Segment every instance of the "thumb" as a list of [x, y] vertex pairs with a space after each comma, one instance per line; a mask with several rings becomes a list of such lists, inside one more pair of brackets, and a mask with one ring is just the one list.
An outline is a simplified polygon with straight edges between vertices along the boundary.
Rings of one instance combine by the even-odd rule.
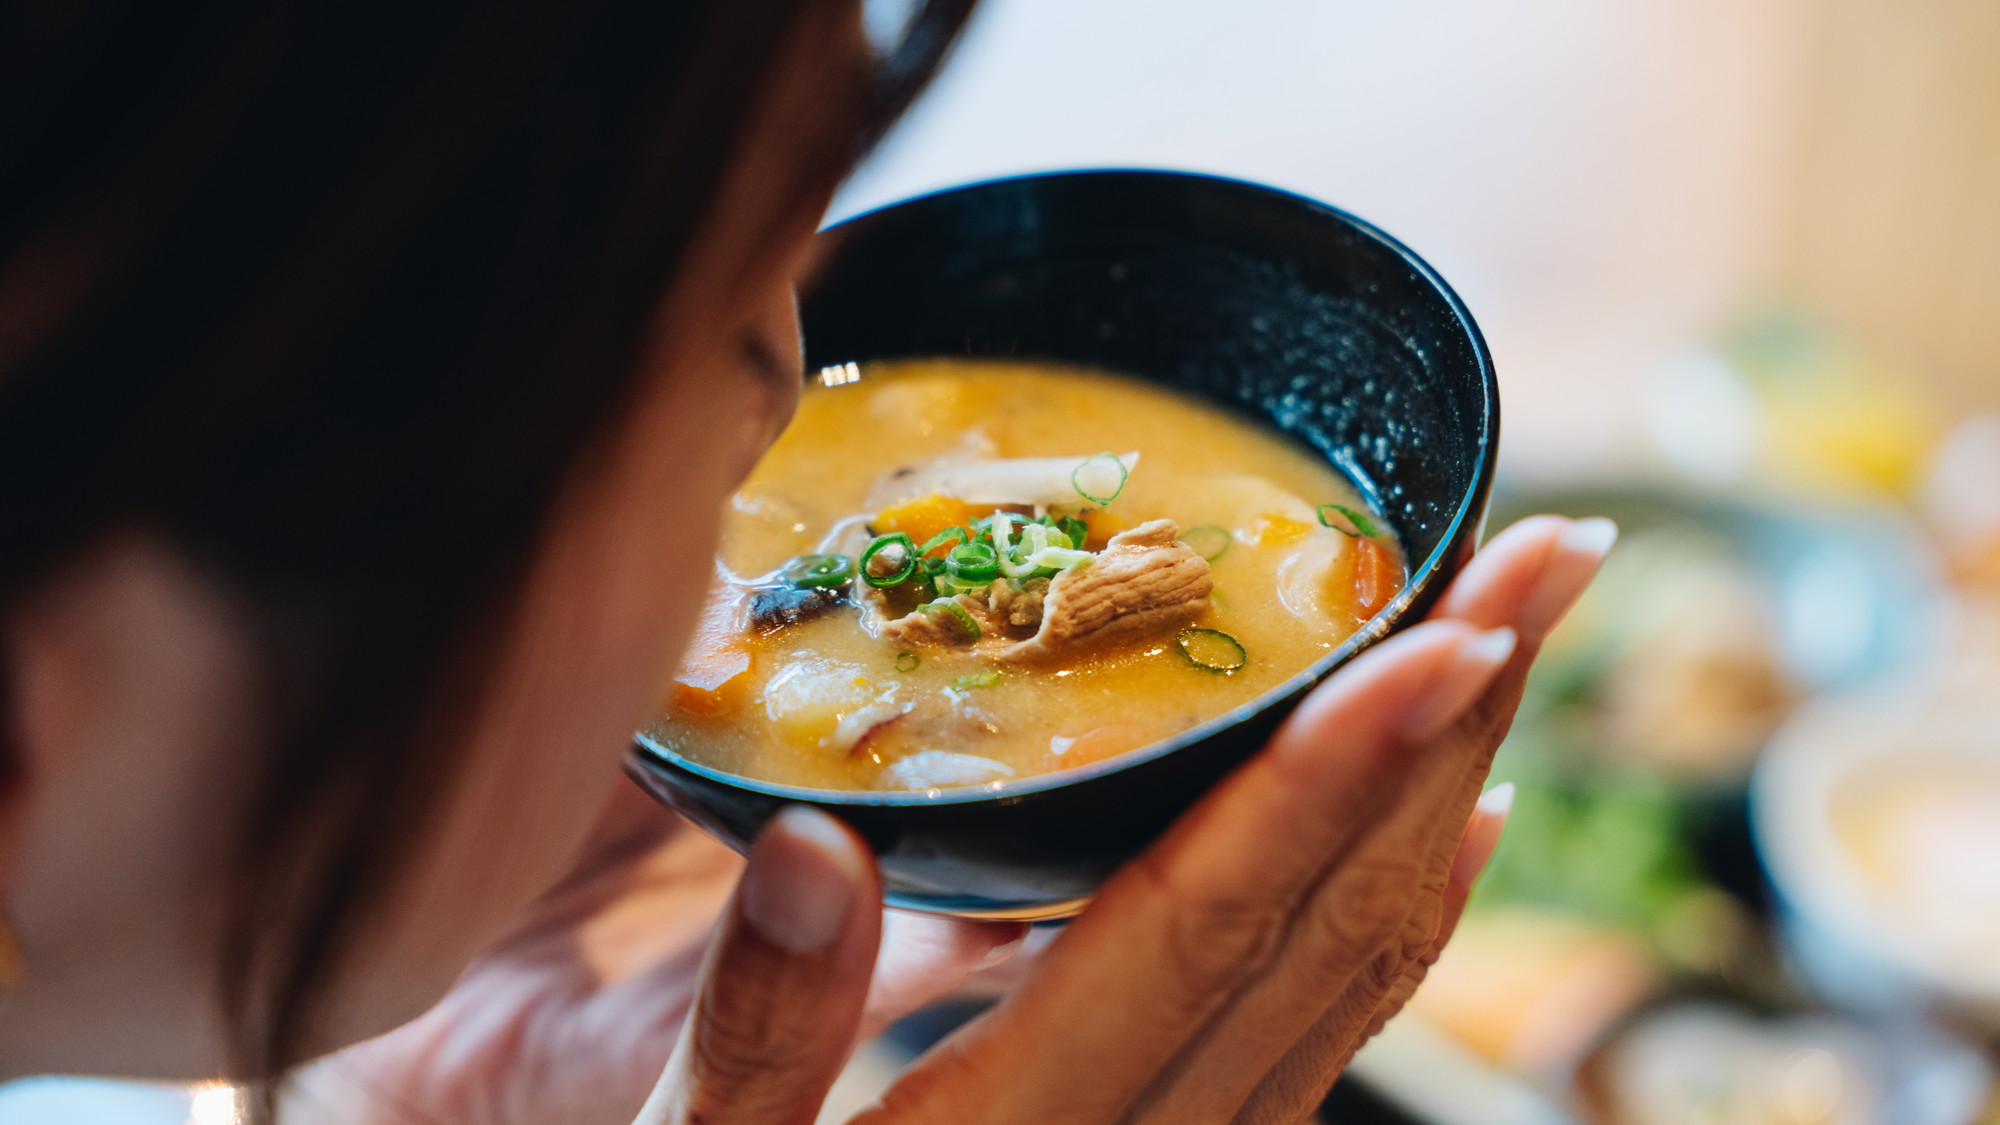
[[880, 938], [882, 890], [866, 846], [844, 825], [816, 810], [794, 805], [773, 818], [751, 850], [747, 869], [704, 964], [699, 995], [663, 1076], [636, 1125], [812, 1125], [825, 1096], [853, 1047]]

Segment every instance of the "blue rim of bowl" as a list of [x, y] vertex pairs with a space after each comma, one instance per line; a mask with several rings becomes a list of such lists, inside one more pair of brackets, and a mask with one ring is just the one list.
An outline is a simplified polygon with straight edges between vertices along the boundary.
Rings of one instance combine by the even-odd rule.
[[1472, 343], [1485, 402], [1484, 427], [1475, 473], [1437, 545], [1394, 599], [1342, 643], [1298, 673], [1254, 699], [1168, 738], [1091, 764], [988, 785], [905, 791], [823, 789], [760, 781], [705, 766], [664, 746], [641, 730], [633, 736], [638, 753], [717, 784], [785, 800], [844, 807], [949, 806], [1014, 802], [1041, 791], [1063, 788], [1128, 770], [1171, 754], [1249, 719], [1277, 701], [1305, 692], [1362, 651], [1385, 638], [1409, 605], [1427, 594], [1456, 553], [1463, 549], [1467, 520], [1482, 519], [1494, 477], [1500, 426], [1500, 400], [1490, 350], [1464, 302], [1435, 269], [1408, 247], [1366, 220], [1313, 198], [1245, 180], [1172, 170], [1132, 168], [1104, 168], [1000, 177], [951, 187], [898, 201], [849, 217], [822, 232], [823, 236], [883, 212], [933, 198], [1005, 183], [1107, 174], [1183, 178], [1233, 186], [1298, 204], [1344, 223], [1388, 249], [1439, 292]]

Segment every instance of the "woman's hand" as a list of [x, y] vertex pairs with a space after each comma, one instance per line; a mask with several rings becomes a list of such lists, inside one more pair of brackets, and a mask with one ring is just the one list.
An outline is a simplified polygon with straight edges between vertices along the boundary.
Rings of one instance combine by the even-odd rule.
[[[1382, 644], [1311, 695], [1260, 755], [1229, 778], [1105, 887], [1093, 905], [1044, 952], [1005, 1001], [918, 1061], [861, 1120], [862, 1125], [1297, 1122], [1310, 1114], [1357, 1048], [1403, 1005], [1441, 949], [1496, 838], [1504, 809], [1475, 810], [1487, 768], [1518, 703], [1527, 669], [1548, 630], [1588, 584], [1616, 533], [1608, 523], [1542, 517], [1508, 530], [1475, 559], [1431, 621]], [[880, 891], [862, 845], [831, 820], [801, 810], [787, 815], [760, 843], [707, 973], [696, 1015], [642, 1120], [643, 1125], [808, 1125], [852, 1041], [861, 1007]]]
[[[758, 967], [753, 954], [766, 946], [731, 920], [713, 942], [718, 915], [746, 869], [738, 855], [668, 812], [632, 785], [621, 784], [603, 812], [576, 873], [545, 897], [515, 935], [471, 967], [442, 1002], [410, 1025], [307, 1066], [287, 1090], [280, 1119], [287, 1125], [627, 1125], [648, 1096], [685, 1029], [707, 950], [712, 966], [741, 987], [727, 996], [778, 1016], [803, 1003], [812, 1019], [811, 996], [793, 992], [792, 976]], [[1003, 956], [1024, 932], [1020, 925], [968, 923], [883, 911], [874, 884], [852, 885], [843, 867], [834, 890], [872, 904], [844, 922], [863, 931], [845, 966], [869, 993], [858, 1024], [864, 1036], [958, 986], [969, 974]], [[807, 829], [804, 858], [784, 831], [759, 843], [757, 870], [764, 884], [810, 891], [815, 836]], [[726, 1035], [732, 1025], [700, 1024]], [[847, 863], [852, 852], [842, 851], [830, 862]], [[835, 1036], [843, 1058], [848, 1039]]]
[[[1052, 943], [1003, 1002], [917, 1062], [862, 1121], [867, 1125], [1301, 1121], [1363, 1042], [1402, 1006], [1442, 947], [1498, 833], [1502, 811], [1475, 812], [1475, 802], [1543, 636], [1588, 584], [1615, 532], [1606, 522], [1539, 517], [1503, 532], [1466, 568], [1431, 621], [1381, 644], [1313, 693], [1259, 756], [1237, 771], [1105, 887], [1092, 907]], [[632, 849], [647, 860], [593, 895], [595, 930], [554, 907], [543, 938], [501, 951], [422, 1021], [324, 1064], [420, 1122], [607, 1121], [673, 1043], [673, 1055], [639, 1118], [642, 1125], [809, 1125], [851, 1046], [887, 1018], [945, 990], [1019, 931], [929, 923], [930, 956], [911, 958], [891, 936], [875, 971], [881, 889], [863, 844], [835, 822], [801, 808], [781, 816], [759, 841], [691, 993], [694, 972], [686, 916], [718, 902], [735, 867], [692, 835]], [[646, 951], [616, 955], [621, 939]]]

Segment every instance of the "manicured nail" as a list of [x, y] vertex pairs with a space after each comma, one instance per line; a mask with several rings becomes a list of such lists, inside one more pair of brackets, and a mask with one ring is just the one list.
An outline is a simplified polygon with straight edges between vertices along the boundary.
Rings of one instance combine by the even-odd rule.
[[1562, 532], [1534, 589], [1525, 601], [1517, 617], [1516, 626], [1521, 636], [1538, 641], [1545, 636], [1582, 595], [1618, 537], [1618, 528], [1610, 519], [1589, 518], [1574, 522]]
[[1451, 885], [1468, 889], [1489, 862], [1502, 833], [1515, 796], [1515, 783], [1507, 782], [1494, 787], [1480, 798], [1462, 844], [1454, 859], [1450, 874]]
[[1461, 644], [1447, 667], [1404, 717], [1400, 733], [1407, 742], [1422, 742], [1436, 737], [1458, 720], [1489, 687], [1516, 647], [1516, 633], [1511, 629], [1503, 627], [1474, 635]]
[[1025, 931], [1014, 939], [992, 949], [980, 960], [977, 971], [982, 971], [999, 965], [1011, 959], [1024, 945], [1029, 933]]
[[795, 954], [814, 954], [829, 948], [840, 935], [855, 903], [864, 877], [863, 859], [849, 836], [830, 816], [802, 805], [785, 808], [769, 823], [752, 850], [739, 895], [739, 911], [749, 927], [770, 942]]

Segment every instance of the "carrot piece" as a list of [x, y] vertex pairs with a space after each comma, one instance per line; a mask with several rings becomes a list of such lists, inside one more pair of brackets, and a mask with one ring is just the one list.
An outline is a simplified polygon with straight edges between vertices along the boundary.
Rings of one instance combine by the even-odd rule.
[[992, 507], [980, 508], [956, 499], [938, 494], [901, 502], [885, 508], [870, 523], [877, 534], [907, 533], [915, 543], [921, 544], [949, 527], [969, 525], [974, 519], [991, 514]]
[[1252, 526], [1249, 533], [1251, 541], [1259, 546], [1281, 546], [1301, 538], [1313, 530], [1311, 525], [1277, 513], [1266, 513], [1258, 518]]
[[1144, 745], [1146, 741], [1141, 732], [1120, 723], [1089, 728], [1073, 736], [1058, 736], [1051, 740], [1051, 750], [1065, 767], [1089, 764]]
[[719, 715], [735, 709], [741, 702], [753, 663], [748, 638], [737, 619], [741, 596], [726, 586], [713, 589], [674, 678], [671, 705], [685, 712], [707, 716]]
[[1356, 550], [1354, 567], [1357, 616], [1364, 621], [1373, 617], [1399, 592], [1403, 583], [1401, 568], [1389, 550], [1371, 537], [1354, 542]]
[[1129, 529], [1131, 525], [1121, 517], [1101, 508], [1083, 510], [1080, 517], [1086, 528], [1086, 539], [1085, 548], [1093, 551], [1101, 550], [1112, 536]]

